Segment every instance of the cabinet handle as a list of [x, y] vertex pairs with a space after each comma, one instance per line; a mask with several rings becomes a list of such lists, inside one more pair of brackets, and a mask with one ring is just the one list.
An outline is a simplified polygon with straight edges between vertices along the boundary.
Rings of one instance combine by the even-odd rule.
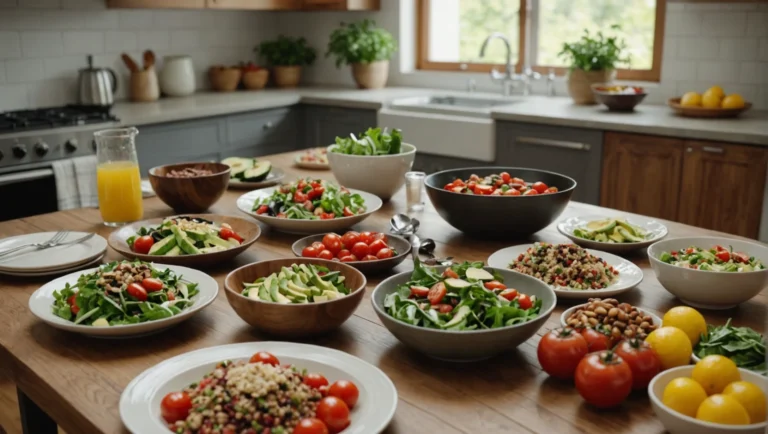
[[263, 125], [263, 129], [266, 130], [272, 128], [273, 124], [271, 121], [269, 121]]
[[722, 154], [724, 153], [724, 149], [719, 147], [705, 146], [701, 149], [705, 152], [711, 153]]
[[521, 143], [554, 147], [566, 149], [585, 151], [589, 151], [592, 145], [584, 143], [546, 139], [531, 137], [517, 137], [517, 142]]

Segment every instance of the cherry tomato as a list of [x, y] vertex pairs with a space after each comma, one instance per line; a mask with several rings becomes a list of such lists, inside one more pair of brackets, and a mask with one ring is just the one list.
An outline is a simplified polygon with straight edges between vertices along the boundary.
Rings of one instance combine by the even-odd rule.
[[410, 288], [412, 297], [413, 296], [421, 298], [426, 297], [427, 297], [430, 291], [430, 289], [426, 287], [420, 286], [411, 286]]
[[719, 245], [715, 245], [715, 250], [718, 252], [722, 251], [726, 251], [728, 249], [726, 249], [722, 246]]
[[525, 294], [520, 294], [517, 299], [519, 305], [521, 309], [529, 309], [533, 306], [533, 302], [529, 296]]
[[312, 247], [316, 249], [318, 253], [321, 251], [326, 249], [325, 245], [321, 242], [320, 241], [316, 241], [312, 243], [311, 246]]
[[364, 242], [359, 242], [355, 244], [352, 247], [351, 251], [353, 255], [359, 258], [363, 258], [369, 254], [370, 252], [369, 246]]
[[249, 363], [261, 363], [268, 364], [274, 366], [279, 366], [280, 362], [275, 356], [270, 353], [261, 351], [256, 353], [250, 358]]
[[453, 270], [450, 268], [445, 268], [447, 269], [443, 272], [443, 276], [449, 278], [453, 278], [458, 279], [459, 277], [458, 273], [457, 273]]
[[379, 259], [386, 259], [390, 258], [394, 256], [394, 252], [389, 248], [385, 248], [380, 250], [379, 250], [375, 256]]
[[521, 194], [519, 190], [512, 188], [508, 190], [502, 195], [509, 196], [520, 196]]
[[443, 282], [438, 282], [430, 288], [429, 292], [427, 297], [432, 305], [436, 305], [441, 303], [447, 292], [447, 288]]
[[316, 187], [309, 191], [307, 195], [308, 199], [312, 200], [316, 198], [321, 197], [324, 192], [324, 187]]
[[377, 256], [369, 254], [362, 258], [364, 259], [361, 260], [366, 261], [374, 261], [378, 260]]
[[231, 238], [233, 238], [239, 242], [242, 243], [243, 239], [230, 228], [222, 228], [219, 233], [219, 236], [223, 239], [227, 240]]
[[330, 260], [334, 258], [334, 257], [333, 253], [329, 250], [325, 249], [318, 253], [317, 258], [322, 259]]
[[168, 291], [167, 293], [167, 297], [169, 301], [172, 301], [176, 299], [176, 298], [173, 292], [172, 291]]
[[177, 421], [186, 419], [192, 407], [192, 402], [190, 396], [185, 392], [171, 392], [164, 397], [161, 402], [161, 414], [167, 423], [174, 423]]
[[479, 176], [475, 174], [471, 174], [469, 178], [470, 181], [479, 181], [480, 179], [480, 177]]
[[352, 247], [355, 243], [359, 242], [360, 238], [360, 234], [357, 232], [353, 231], [349, 231], [342, 236], [342, 242], [344, 246], [348, 249]]
[[540, 341], [537, 348], [537, 356], [543, 370], [553, 377], [560, 379], [569, 379], [573, 378], [577, 367], [582, 358], [588, 353], [588, 344], [581, 334], [569, 328], [559, 328], [551, 331], [543, 336]]
[[319, 252], [318, 251], [313, 245], [312, 245], [305, 247], [302, 251], [302, 257], [313, 257], [311, 258], [317, 257]]
[[661, 367], [660, 360], [655, 350], [646, 342], [633, 337], [632, 339], [622, 341], [615, 350], [616, 355], [620, 356], [629, 366], [632, 373], [633, 385], [633, 389], [645, 389], [648, 385], [653, 377], [661, 371]]
[[343, 249], [341, 238], [340, 236], [334, 233], [329, 233], [324, 236], [322, 242], [327, 250], [328, 250], [334, 255]]
[[147, 301], [147, 292], [145, 288], [141, 285], [137, 283], [132, 283], [128, 285], [127, 290], [128, 294], [140, 301]]
[[501, 172], [500, 175], [501, 178], [504, 183], [509, 183], [509, 182], [511, 179], [511, 177], [509, 173], [505, 172]]
[[522, 179], [517, 177], [513, 177], [512, 179], [511, 177], [510, 183], [513, 184], [525, 185], [525, 181]]
[[141, 281], [141, 285], [149, 292], [153, 292], [162, 290], [164, 285], [160, 279], [152, 278], [146, 278]]
[[262, 205], [257, 209], [256, 214], [263, 214], [268, 212], [269, 210], [269, 209], [268, 205]]
[[135, 240], [133, 245], [135, 253], [147, 254], [153, 245], [155, 240], [149, 235], [145, 235], [140, 237]]
[[71, 309], [72, 314], [77, 315], [80, 310], [76, 303], [76, 294], [74, 294], [68, 298], [67, 301], [70, 306], [70, 311]]
[[538, 195], [538, 191], [534, 189], [530, 189], [524, 192], [523, 195]]
[[294, 194], [293, 197], [294, 202], [301, 203], [302, 203], [308, 200], [308, 196], [300, 191], [297, 190]]
[[453, 310], [453, 306], [449, 304], [438, 304], [433, 306], [434, 309], [438, 310], [439, 313], [448, 313], [452, 311]]
[[349, 416], [350, 410], [346, 403], [342, 400], [334, 396], [327, 396], [321, 400], [316, 409], [316, 415], [329, 429], [330, 433], [338, 433], [347, 427], [350, 423]]
[[532, 185], [532, 189], [537, 191], [540, 194], [544, 193], [548, 188], [548, 186], [542, 182], [537, 182]]
[[599, 408], [610, 408], [620, 405], [631, 392], [633, 383], [632, 372], [627, 362], [611, 351], [601, 351], [588, 354], [579, 362], [575, 375], [575, 383], [579, 393], [585, 401]]
[[350, 251], [346, 249], [341, 249], [336, 255], [337, 258], [341, 258], [345, 256], [351, 255], [351, 253]]
[[329, 434], [329, 430], [325, 423], [320, 420], [316, 418], [306, 418], [299, 421], [299, 423], [295, 426], [293, 430], [293, 434]]
[[346, 217], [354, 216], [355, 214], [350, 208], [345, 206], [342, 211], [343, 211], [343, 215]]
[[455, 186], [464, 186], [465, 184], [463, 180], [459, 178], [458, 178], [454, 180], [452, 184]]
[[717, 252], [715, 256], [719, 259], [724, 262], [728, 262], [730, 259], [730, 253], [726, 250], [721, 251]]
[[387, 243], [382, 240], [378, 239], [369, 244], [369, 248], [370, 254], [375, 255], [382, 249], [387, 248]]
[[492, 193], [495, 188], [493, 186], [481, 184], [477, 184], [474, 190], [475, 194], [482, 195], [489, 195]]
[[552, 186], [548, 188], [547, 187], [546, 193], [557, 193], [559, 191], [557, 187], [553, 186]]
[[320, 214], [320, 219], [323, 220], [328, 220], [336, 218], [334, 213], [326, 213], [324, 212]]
[[374, 234], [373, 232], [373, 237], [374, 241], [377, 240], [382, 240], [385, 244], [388, 243], [388, 238], [386, 234], [385, 233], [375, 232]]
[[502, 283], [496, 280], [492, 280], [484, 283], [484, 287], [489, 290], [505, 289], [508, 287]]
[[336, 397], [340, 399], [351, 409], [356, 405], [359, 397], [359, 391], [355, 384], [346, 380], [340, 380], [333, 383], [328, 390], [328, 395]]
[[371, 244], [374, 240], [374, 235], [372, 232], [364, 231], [366, 232], [361, 232], [359, 238], [359, 242], [365, 243], [367, 245]]
[[323, 375], [315, 373], [309, 373], [303, 378], [303, 383], [315, 389], [318, 389], [323, 386], [327, 386], [329, 383], [327, 379]]
[[580, 333], [584, 338], [588, 344], [588, 348], [590, 352], [607, 350], [611, 348], [611, 341], [610, 337], [603, 333], [592, 328], [586, 328], [580, 329]]
[[357, 257], [354, 255], [350, 255], [346, 256], [339, 258], [341, 262], [354, 262], [358, 261]]
[[514, 300], [518, 295], [518, 291], [516, 289], [510, 288], [509, 289], [505, 289], [500, 292], [499, 294], [501, 297], [506, 299], [510, 301]]

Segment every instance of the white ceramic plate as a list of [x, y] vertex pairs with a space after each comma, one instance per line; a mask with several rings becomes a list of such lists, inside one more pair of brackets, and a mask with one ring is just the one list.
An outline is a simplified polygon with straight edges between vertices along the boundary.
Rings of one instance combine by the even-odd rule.
[[0, 271], [0, 274], [21, 277], [37, 277], [59, 275], [72, 272], [74, 271], [99, 265], [105, 255], [103, 254], [93, 260], [85, 263], [60, 269], [30, 272], [22, 272]]
[[[38, 272], [64, 269], [92, 261], [97, 257], [105, 253], [107, 246], [107, 240], [96, 234], [91, 238], [81, 243], [65, 245], [39, 250], [32, 247], [10, 254], [6, 257], [0, 257], [0, 272]], [[42, 232], [11, 237], [0, 240], [0, 252], [23, 244], [46, 242], [54, 236], [57, 232]], [[90, 233], [72, 231], [61, 242], [71, 241], [85, 236]]]
[[307, 220], [280, 218], [264, 215], [259, 215], [252, 211], [254, 203], [258, 200], [270, 197], [276, 189], [274, 187], [249, 192], [237, 198], [237, 205], [239, 209], [247, 214], [279, 231], [297, 234], [314, 234], [332, 232], [337, 232], [350, 227], [364, 220], [373, 213], [380, 209], [382, 205], [382, 200], [376, 196], [359, 190], [349, 189], [350, 193], [359, 194], [363, 197], [367, 212], [358, 215], [325, 220]]
[[293, 364], [299, 368], [324, 375], [330, 383], [343, 379], [351, 381], [358, 387], [360, 393], [358, 403], [351, 412], [351, 425], [344, 430], [344, 434], [370, 434], [382, 432], [392, 419], [397, 405], [397, 392], [391, 380], [378, 368], [356, 357], [337, 350], [311, 345], [282, 342], [248, 342], [201, 349], [174, 357], [150, 368], [135, 378], [122, 393], [119, 407], [122, 421], [130, 432], [145, 434], [169, 434], [160, 413], [161, 400], [167, 393], [180, 390], [192, 383], [197, 382], [218, 363], [225, 360], [247, 359], [257, 351], [266, 351], [272, 353], [283, 363]]
[[[641, 269], [634, 264], [622, 258], [612, 254], [596, 250], [586, 249], [589, 253], [605, 260], [607, 264], [612, 266], [619, 271], [618, 280], [613, 283], [606, 288], [595, 290], [579, 290], [567, 289], [557, 286], [551, 286], [559, 299], [582, 299], [611, 297], [627, 291], [633, 288], [642, 282], [643, 278], [643, 273]], [[528, 244], [509, 247], [505, 248], [493, 253], [487, 260], [487, 264], [492, 267], [507, 268], [509, 264], [516, 260], [519, 255], [525, 253], [532, 245]]]
[[54, 299], [52, 292], [63, 289], [66, 283], [75, 284], [81, 275], [94, 272], [98, 268], [93, 268], [72, 273], [53, 280], [36, 290], [29, 299], [29, 307], [32, 313], [44, 322], [56, 328], [86, 335], [100, 337], [130, 337], [157, 332], [175, 325], [189, 318], [213, 302], [217, 295], [219, 288], [217, 282], [211, 277], [204, 273], [190, 268], [170, 265], [151, 264], [157, 269], [162, 270], [169, 268], [176, 274], [182, 276], [185, 281], [199, 283], [199, 292], [193, 299], [193, 305], [184, 310], [180, 314], [164, 319], [136, 324], [111, 326], [107, 327], [95, 327], [87, 325], [78, 325], [57, 316], [52, 311]]
[[572, 217], [560, 222], [557, 226], [560, 233], [564, 235], [580, 246], [591, 249], [595, 249], [618, 254], [627, 253], [642, 248], [646, 248], [655, 242], [660, 240], [667, 236], [668, 232], [667, 227], [654, 219], [642, 217], [633, 217], [627, 219], [630, 224], [640, 227], [648, 232], [648, 237], [645, 241], [628, 243], [609, 243], [583, 239], [572, 234], [576, 228], [581, 228], [586, 226], [588, 222], [608, 218], [603, 215], [587, 215], [589, 216]]
[[[585, 307], [588, 303], [576, 305], [565, 310], [561, 315], [560, 320], [561, 326], [566, 327], [567, 325], [566, 321], [577, 309]], [[644, 314], [649, 316], [653, 319], [653, 323], [659, 327], [661, 327], [662, 323], [662, 319], [653, 312], [643, 308], [638, 307], [638, 311]]]
[[265, 180], [258, 182], [246, 182], [236, 178], [231, 178], [228, 187], [231, 189], [243, 189], [252, 190], [267, 187], [279, 183], [285, 176], [284, 170], [273, 167]]
[[302, 161], [300, 157], [307, 155], [316, 155], [322, 150], [327, 150], [323, 147], [319, 147], [303, 151], [297, 154], [294, 159], [294, 163], [297, 167], [305, 169], [316, 170], [329, 170], [330, 167], [329, 163], [310, 162]]

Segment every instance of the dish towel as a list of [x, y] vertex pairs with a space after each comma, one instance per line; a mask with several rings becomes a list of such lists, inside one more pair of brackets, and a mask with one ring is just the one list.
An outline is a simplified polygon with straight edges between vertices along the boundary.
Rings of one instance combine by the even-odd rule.
[[98, 197], [96, 187], [96, 167], [97, 161], [96, 156], [81, 157], [54, 161], [52, 167], [56, 184], [58, 207], [59, 210], [66, 210], [87, 207], [94, 207], [98, 206]]

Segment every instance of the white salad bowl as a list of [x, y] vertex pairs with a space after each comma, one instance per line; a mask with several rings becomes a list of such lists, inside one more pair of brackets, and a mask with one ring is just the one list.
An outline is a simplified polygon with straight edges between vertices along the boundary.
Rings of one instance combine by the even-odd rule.
[[253, 210], [254, 203], [259, 200], [271, 197], [273, 193], [278, 187], [273, 187], [249, 192], [237, 198], [237, 207], [241, 210], [255, 219], [264, 223], [278, 231], [296, 234], [314, 234], [340, 231], [361, 222], [382, 207], [382, 201], [379, 197], [367, 192], [353, 189], [349, 189], [351, 194], [359, 194], [364, 200], [366, 209], [364, 213], [352, 216], [325, 220], [318, 219], [314, 220], [280, 218], [261, 214], [256, 214]]
[[[768, 424], [765, 422], [746, 425], [730, 425], [718, 424], [700, 420], [687, 416], [669, 408], [662, 402], [664, 389], [672, 380], [682, 377], [690, 378], [694, 368], [693, 364], [666, 370], [656, 375], [648, 385], [648, 394], [654, 412], [668, 432], [672, 434], [762, 434], [767, 432]], [[768, 395], [768, 379], [748, 370], [739, 368], [741, 379], [753, 383], [762, 389], [764, 393]]]
[[344, 434], [374, 434], [383, 431], [394, 416], [398, 399], [397, 392], [391, 380], [378, 368], [358, 358], [338, 350], [312, 345], [283, 342], [248, 342], [200, 349], [168, 359], [146, 370], [131, 381], [122, 393], [119, 406], [120, 416], [126, 428], [133, 433], [148, 434], [166, 434], [170, 432], [161, 416], [161, 401], [167, 393], [179, 391], [193, 383], [198, 382], [220, 362], [227, 360], [246, 360], [258, 351], [266, 351], [276, 356], [282, 364], [290, 364], [307, 371], [322, 374], [331, 383], [342, 379], [352, 381], [359, 389], [359, 400], [350, 413], [351, 424], [344, 430]]
[[404, 184], [405, 180], [404, 176], [412, 167], [416, 153], [416, 147], [410, 144], [405, 143], [401, 144], [401, 153], [392, 155], [365, 156], [361, 155], [351, 155], [333, 152], [337, 145], [329, 146], [327, 155], [330, 167], [335, 177], [341, 185], [369, 192], [378, 196], [383, 200], [389, 200]]
[[633, 225], [645, 230], [648, 234], [648, 238], [644, 241], [623, 243], [612, 243], [590, 240], [578, 237], [573, 234], [575, 229], [585, 227], [589, 222], [609, 218], [604, 215], [590, 215], [586, 216], [572, 217], [560, 222], [557, 226], [559, 232], [571, 240], [576, 244], [586, 248], [600, 250], [617, 254], [625, 254], [642, 248], [646, 248], [652, 244], [666, 237], [668, 233], [666, 226], [654, 219], [640, 216], [634, 216], [626, 220]]
[[54, 291], [62, 290], [68, 282], [71, 286], [76, 284], [80, 275], [93, 273], [99, 267], [75, 272], [51, 281], [38, 289], [32, 294], [29, 300], [29, 307], [32, 313], [45, 323], [56, 328], [89, 336], [107, 338], [123, 338], [140, 336], [158, 332], [183, 322], [202, 310], [215, 300], [219, 290], [216, 280], [200, 271], [185, 267], [170, 265], [151, 264], [159, 270], [171, 269], [176, 275], [182, 277], [183, 281], [197, 283], [199, 292], [192, 298], [193, 304], [172, 317], [135, 324], [106, 326], [103, 327], [75, 324], [54, 314], [52, 308], [55, 299], [53, 295]]
[[684, 268], [665, 263], [658, 259], [663, 252], [669, 252], [692, 246], [708, 249], [718, 244], [726, 248], [730, 246], [737, 252], [741, 252], [761, 260], [765, 266], [768, 261], [768, 246], [741, 240], [718, 237], [688, 237], [663, 240], [653, 244], [647, 250], [649, 260], [658, 280], [665, 289], [685, 303], [697, 308], [710, 309], [727, 309], [749, 300], [761, 292], [768, 284], [768, 269], [748, 272], [721, 272]]

